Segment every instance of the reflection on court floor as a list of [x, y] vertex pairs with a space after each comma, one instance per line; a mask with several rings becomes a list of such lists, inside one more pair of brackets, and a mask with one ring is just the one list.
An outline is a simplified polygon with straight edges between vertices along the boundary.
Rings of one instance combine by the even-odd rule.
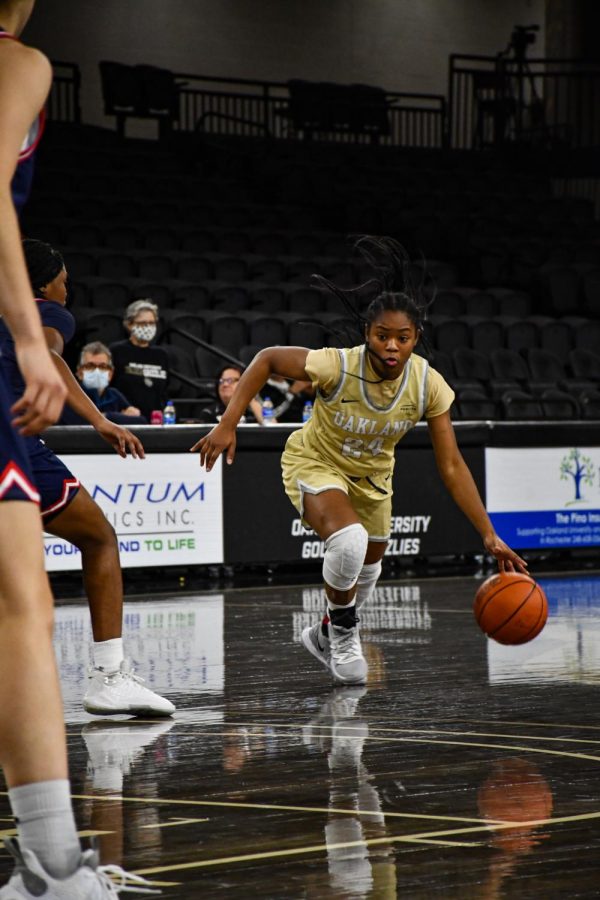
[[[151, 688], [169, 696], [175, 693], [190, 698], [222, 693], [224, 680], [223, 617], [223, 594], [208, 594], [191, 597], [187, 596], [147, 601], [129, 600], [125, 603], [123, 636], [126, 655], [133, 660], [137, 672]], [[87, 604], [57, 606], [55, 614], [55, 643], [67, 721], [90, 721], [91, 717], [82, 711], [81, 704], [90, 662], [91, 633], [90, 618]]]
[[600, 581], [593, 576], [539, 579], [548, 599], [550, 616], [544, 630], [534, 642], [514, 647], [505, 647], [493, 641], [488, 641], [488, 660], [490, 681], [498, 683], [513, 681], [568, 681], [600, 685]]
[[[363, 618], [363, 642], [371, 673], [366, 687], [334, 687], [321, 665], [296, 642], [302, 628], [321, 617], [324, 597], [318, 587], [263, 587], [212, 594], [127, 601], [126, 635], [130, 653], [151, 685], [174, 699], [179, 709], [172, 720], [94, 719], [81, 712], [81, 685], [87, 664], [88, 610], [80, 605], [58, 608], [56, 640], [65, 695], [68, 739], [77, 815], [83, 833], [98, 837], [104, 862], [118, 863], [152, 880], [167, 898], [317, 898], [327, 900], [392, 900], [400, 895], [416, 900], [500, 900], [504, 898], [597, 896], [600, 879], [600, 730], [597, 695], [600, 578], [540, 578], [550, 601], [550, 619], [541, 637], [522, 648], [496, 646], [478, 630], [471, 611], [476, 579], [433, 579], [383, 585]], [[1, 855], [0, 874], [8, 875], [9, 859]]]

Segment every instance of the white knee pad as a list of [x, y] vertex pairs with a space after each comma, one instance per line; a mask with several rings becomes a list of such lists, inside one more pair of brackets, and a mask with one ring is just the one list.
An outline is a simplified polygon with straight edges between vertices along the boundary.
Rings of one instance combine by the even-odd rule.
[[323, 563], [323, 576], [326, 584], [337, 590], [346, 591], [355, 585], [363, 565], [368, 543], [368, 535], [366, 529], [360, 524], [356, 523], [348, 526], [332, 534], [325, 542], [326, 550]]
[[357, 581], [356, 604], [357, 609], [370, 599], [374, 590], [376, 584], [381, 574], [382, 568], [382, 560], [375, 563], [363, 565], [359, 574]]

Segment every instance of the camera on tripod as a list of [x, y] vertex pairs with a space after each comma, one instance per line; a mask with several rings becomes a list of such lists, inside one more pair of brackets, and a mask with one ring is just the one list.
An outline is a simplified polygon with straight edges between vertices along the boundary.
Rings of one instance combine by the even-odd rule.
[[516, 25], [513, 29], [508, 47], [507, 52], [513, 51], [515, 59], [522, 60], [526, 57], [527, 47], [535, 43], [540, 26], [536, 24], [527, 26]]

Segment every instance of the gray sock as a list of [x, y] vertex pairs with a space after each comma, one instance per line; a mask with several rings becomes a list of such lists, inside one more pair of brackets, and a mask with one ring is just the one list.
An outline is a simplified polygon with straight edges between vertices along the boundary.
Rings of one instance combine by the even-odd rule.
[[8, 793], [11, 807], [17, 823], [20, 846], [34, 852], [44, 869], [54, 878], [60, 879], [70, 876], [79, 866], [81, 851], [72, 808], [70, 793], [70, 784], [68, 780], [52, 780], [27, 784], [10, 789]]

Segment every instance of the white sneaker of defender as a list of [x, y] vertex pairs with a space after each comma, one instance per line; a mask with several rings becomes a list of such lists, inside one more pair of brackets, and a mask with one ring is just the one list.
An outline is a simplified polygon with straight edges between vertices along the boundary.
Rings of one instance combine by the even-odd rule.
[[329, 623], [330, 663], [331, 670], [337, 681], [346, 684], [364, 684], [367, 678], [368, 667], [362, 651], [358, 626], [347, 628]]
[[94, 850], [85, 851], [81, 857], [81, 864], [74, 874], [64, 879], [54, 879], [46, 872], [34, 853], [30, 850], [20, 848], [16, 840], [4, 837], [4, 844], [16, 861], [16, 869], [8, 884], [0, 892], [0, 900], [68, 900], [113, 900], [123, 892], [150, 894], [161, 894], [160, 890], [151, 888], [150, 883], [141, 877], [128, 873], [117, 865], [98, 866], [98, 853]]
[[83, 701], [84, 709], [89, 713], [95, 715], [109, 715], [126, 714], [134, 716], [171, 716], [176, 707], [168, 700], [162, 697], [145, 686], [141, 677], [137, 676], [127, 660], [123, 660], [119, 670], [110, 673], [98, 668], [90, 670], [89, 686]]

